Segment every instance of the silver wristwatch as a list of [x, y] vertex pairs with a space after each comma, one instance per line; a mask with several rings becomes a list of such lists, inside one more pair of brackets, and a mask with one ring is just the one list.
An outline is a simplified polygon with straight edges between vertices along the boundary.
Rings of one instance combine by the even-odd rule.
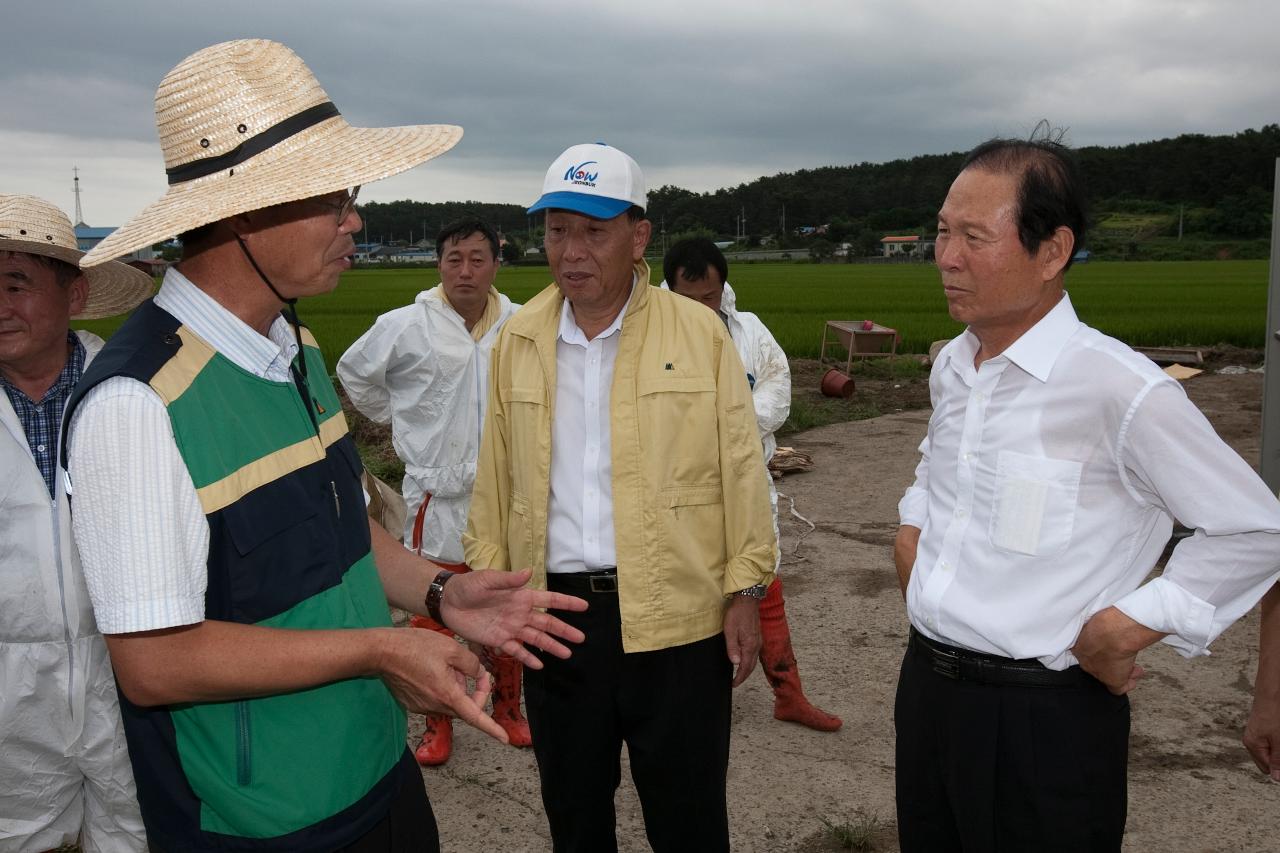
[[739, 596], [751, 598], [758, 601], [764, 598], [767, 592], [767, 586], [761, 584], [742, 589], [734, 593], [735, 596]]

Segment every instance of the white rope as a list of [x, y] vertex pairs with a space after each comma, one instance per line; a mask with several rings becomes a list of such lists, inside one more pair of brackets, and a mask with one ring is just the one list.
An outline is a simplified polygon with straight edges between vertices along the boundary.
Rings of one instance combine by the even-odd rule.
[[799, 550], [805, 538], [816, 530], [816, 525], [802, 515], [796, 510], [794, 498], [779, 491], [777, 494], [779, 499], [786, 499], [789, 503], [789, 515], [806, 525], [808, 529], [799, 534], [793, 547], [790, 552], [792, 559], [782, 559], [782, 564], [790, 564], [807, 562], [807, 558], [799, 555]]

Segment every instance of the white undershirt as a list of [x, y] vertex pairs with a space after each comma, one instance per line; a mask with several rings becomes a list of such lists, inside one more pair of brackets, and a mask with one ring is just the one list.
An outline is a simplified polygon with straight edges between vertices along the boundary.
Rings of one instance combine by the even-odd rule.
[[[1172, 635], [1164, 640], [1187, 656], [1203, 654], [1211, 641], [1255, 604], [1280, 574], [1280, 504], [1246, 463], [1221, 440], [1178, 385], [1143, 356], [1079, 322], [1066, 295], [1053, 310], [1000, 355], [974, 367], [979, 341], [967, 330], [941, 352], [930, 379], [934, 410], [914, 483], [899, 504], [902, 523], [923, 528], [906, 598], [911, 624], [930, 637], [970, 649], [1015, 658], [1035, 658], [1060, 670], [1076, 662], [1070, 650], [1087, 618], [1112, 604], [1143, 625]], [[1167, 542], [1175, 518], [1196, 532], [1177, 546], [1161, 577], [1143, 583]]]
[[[105, 634], [137, 632], [197, 623], [203, 620], [210, 530], [189, 472], [175, 444], [170, 418], [161, 399], [148, 385], [126, 377], [112, 377], [89, 391], [73, 415], [68, 447], [70, 480], [73, 485], [73, 528], [99, 628]], [[298, 351], [293, 331], [281, 316], [275, 320], [265, 338], [171, 267], [154, 301], [224, 356], [247, 372], [276, 382], [290, 382], [289, 365]]]
[[611, 431], [610, 411], [611, 387], [626, 306], [622, 308], [609, 326], [589, 342], [576, 323], [570, 301], [563, 302], [557, 341], [556, 395], [553, 421], [546, 565], [550, 574], [590, 571], [617, 566], [612, 492]]

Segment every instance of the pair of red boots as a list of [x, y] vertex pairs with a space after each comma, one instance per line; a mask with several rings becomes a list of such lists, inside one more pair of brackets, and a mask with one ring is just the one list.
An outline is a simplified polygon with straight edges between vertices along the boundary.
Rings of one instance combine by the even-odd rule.
[[[759, 609], [762, 642], [759, 657], [762, 669], [775, 694], [774, 717], [779, 720], [795, 722], [818, 731], [833, 732], [842, 726], [842, 719], [813, 705], [803, 693], [785, 612], [781, 577], [772, 583]], [[495, 685], [493, 696], [493, 717], [507, 733], [512, 746], [529, 747], [532, 742], [528, 723], [521, 711], [522, 664], [510, 656], [495, 657], [492, 667]], [[428, 714], [422, 740], [414, 753], [418, 763], [425, 766], [438, 766], [448, 761], [452, 751], [453, 733], [451, 716]], [[448, 629], [425, 617], [415, 615], [410, 622], [414, 626], [453, 635]]]
[[[493, 699], [493, 718], [507, 732], [511, 746], [528, 747], [532, 744], [529, 726], [521, 710], [522, 664], [514, 658], [506, 655], [492, 657], [491, 670], [494, 682]], [[447, 762], [451, 754], [453, 742], [452, 718], [446, 715], [426, 714], [425, 719], [426, 726], [421, 742], [415, 751], [415, 758], [422, 766], [438, 766]], [[415, 615], [410, 620], [411, 627], [434, 630], [452, 637], [452, 632], [429, 618]]]

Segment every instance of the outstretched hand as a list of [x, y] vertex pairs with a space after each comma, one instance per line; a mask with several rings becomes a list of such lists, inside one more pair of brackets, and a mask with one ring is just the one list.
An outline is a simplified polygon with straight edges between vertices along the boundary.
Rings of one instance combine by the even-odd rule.
[[572, 651], [556, 638], [578, 643], [585, 638], [581, 631], [542, 610], [585, 611], [588, 603], [582, 599], [558, 593], [530, 589], [526, 586], [532, 574], [528, 569], [518, 572], [479, 570], [455, 576], [446, 584], [441, 601], [441, 614], [446, 626], [467, 640], [498, 649], [534, 669], [542, 668], [542, 662], [527, 649], [528, 645], [562, 658], [568, 658]]

